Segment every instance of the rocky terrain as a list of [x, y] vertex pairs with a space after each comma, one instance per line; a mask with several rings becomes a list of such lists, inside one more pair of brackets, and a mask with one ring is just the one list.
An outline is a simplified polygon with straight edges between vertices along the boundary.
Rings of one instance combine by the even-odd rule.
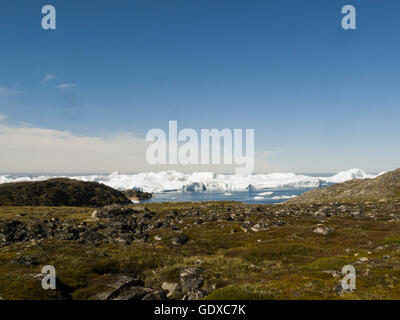
[[[0, 297], [7, 299], [98, 299], [102, 300], [195, 299], [400, 299], [400, 198], [386, 186], [380, 191], [382, 180], [398, 175], [398, 171], [373, 179], [332, 186], [347, 195], [346, 187], [365, 183], [368, 187], [355, 187], [364, 195], [368, 192], [369, 196], [350, 201], [347, 197], [340, 200], [326, 200], [325, 194], [332, 194], [330, 187], [313, 192], [288, 203], [272, 205], [251, 205], [234, 202], [114, 204], [95, 208], [84, 207], [0, 206]], [[57, 272], [57, 290], [42, 290], [40, 268], [45, 265], [53, 265]], [[344, 276], [341, 272], [344, 265], [355, 266], [357, 277], [357, 290], [349, 291], [342, 288], [340, 281]], [[398, 184], [393, 178], [393, 189]], [[316, 193], [324, 194], [323, 200]]]
[[359, 201], [374, 201], [387, 202], [400, 198], [400, 169], [383, 174], [374, 179], [356, 179], [327, 187], [315, 189], [304, 194], [289, 201], [292, 203], [308, 203], [319, 202], [346, 201], [350, 202]]

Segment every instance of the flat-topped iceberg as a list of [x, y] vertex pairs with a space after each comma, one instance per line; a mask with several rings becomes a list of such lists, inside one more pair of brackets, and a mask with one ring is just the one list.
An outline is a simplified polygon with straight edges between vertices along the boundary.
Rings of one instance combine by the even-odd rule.
[[[363, 179], [376, 177], [377, 175], [369, 174], [360, 169], [353, 169], [344, 171], [330, 177], [317, 177], [292, 173], [281, 173], [259, 174], [246, 175], [228, 174], [218, 174], [211, 172], [195, 172], [190, 174], [186, 174], [174, 171], [152, 172], [133, 174], [122, 174], [115, 172], [109, 175], [95, 175], [67, 176], [70, 178], [86, 181], [94, 181], [99, 182], [119, 190], [132, 189], [136, 189], [147, 192], [155, 193], [173, 191], [231, 191], [294, 188], [314, 188], [336, 183], [344, 182], [353, 179]], [[16, 182], [21, 181], [40, 181], [55, 177], [55, 176], [40, 176], [36, 177], [28, 176], [22, 176], [2, 175], [0, 178], [0, 183]], [[65, 176], [56, 176], [58, 177], [67, 177]]]

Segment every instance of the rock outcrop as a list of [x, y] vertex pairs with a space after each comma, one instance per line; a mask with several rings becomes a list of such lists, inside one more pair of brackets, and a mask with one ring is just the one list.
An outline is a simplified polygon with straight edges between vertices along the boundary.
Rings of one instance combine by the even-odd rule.
[[322, 188], [312, 190], [288, 201], [287, 203], [295, 204], [312, 203], [334, 202], [359, 201], [372, 201], [389, 202], [393, 200], [400, 200], [400, 169], [383, 174], [373, 179], [356, 179]]
[[64, 178], [57, 178], [43, 181], [27, 182], [20, 182], [0, 184], [0, 205], [7, 206], [64, 206], [87, 207], [99, 207], [114, 204], [130, 204], [131, 202], [124, 194], [124, 193], [102, 184], [95, 182], [87, 182]]
[[58, 218], [49, 216], [49, 219], [34, 219], [26, 221], [8, 221], [0, 224], [0, 247], [19, 242], [34, 241], [47, 239], [64, 240], [72, 240], [82, 244], [97, 245], [109, 243], [121, 244], [122, 245], [129, 244], [136, 240], [137, 241], [144, 242], [148, 240], [148, 236], [147, 231], [155, 228], [150, 219], [153, 214], [141, 206], [128, 206], [112, 205], [97, 210], [91, 215], [96, 219], [95, 223], [82, 222], [78, 223], [71, 221], [62, 221]]
[[145, 287], [143, 281], [136, 279], [123, 275], [115, 275], [114, 281], [108, 284], [109, 290], [106, 292], [99, 294], [95, 298], [102, 300], [166, 300], [167, 291], [163, 290], [158, 290]]

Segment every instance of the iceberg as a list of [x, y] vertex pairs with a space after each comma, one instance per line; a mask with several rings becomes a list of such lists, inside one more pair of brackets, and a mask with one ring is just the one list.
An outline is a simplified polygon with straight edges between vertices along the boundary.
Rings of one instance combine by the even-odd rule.
[[304, 188], [314, 188], [347, 181], [353, 179], [362, 179], [373, 178], [379, 175], [368, 174], [363, 169], [352, 169], [346, 171], [340, 172], [330, 177], [317, 177], [291, 173], [250, 174], [252, 175], [236, 174], [219, 174], [211, 172], [195, 172], [188, 174], [181, 173], [176, 171], [146, 172], [135, 174], [122, 174], [118, 172], [114, 172], [108, 175], [56, 176], [46, 175], [34, 177], [27, 175], [23, 176], [11, 175], [0, 175], [0, 183], [16, 182], [21, 181], [42, 181], [50, 178], [59, 177], [66, 177], [86, 181], [93, 181], [102, 183], [116, 189], [121, 190], [134, 189], [147, 192], [156, 193], [172, 191], [192, 192], [213, 191], [223, 191], [228, 193], [234, 191], [258, 190], [265, 191], [257, 196], [269, 195], [273, 194], [267, 189]]
[[266, 196], [274, 194], [274, 192], [261, 192], [263, 193], [259, 193], [258, 196]]
[[378, 175], [367, 174], [364, 170], [360, 169], [351, 169], [349, 170], [340, 172], [335, 175], [325, 180], [331, 183], [341, 183], [349, 180], [356, 179], [361, 179], [374, 178]]

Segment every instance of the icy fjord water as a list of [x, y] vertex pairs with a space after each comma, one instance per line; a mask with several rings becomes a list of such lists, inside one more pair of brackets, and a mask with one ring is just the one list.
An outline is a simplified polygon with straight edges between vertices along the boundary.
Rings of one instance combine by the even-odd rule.
[[145, 201], [149, 203], [172, 202], [197, 201], [235, 201], [253, 204], [264, 204], [281, 203], [312, 189], [313, 188], [298, 188], [296, 189], [281, 189], [259, 190], [233, 191], [228, 192], [222, 191], [215, 191], [179, 192], [168, 192], [156, 193], [152, 199]]

